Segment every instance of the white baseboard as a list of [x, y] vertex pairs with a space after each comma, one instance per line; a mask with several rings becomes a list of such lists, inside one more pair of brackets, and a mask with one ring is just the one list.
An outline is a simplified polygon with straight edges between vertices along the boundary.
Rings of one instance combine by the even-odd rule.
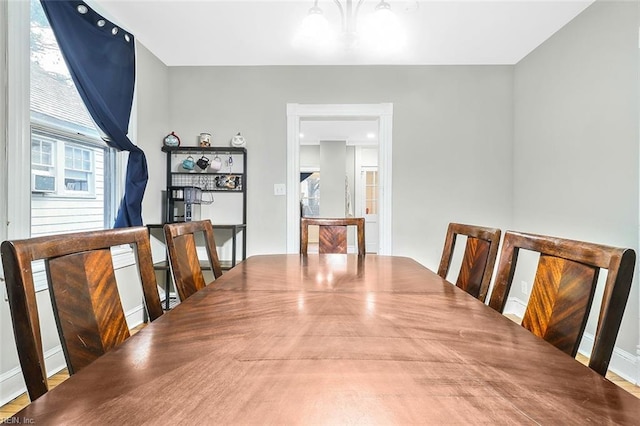
[[[26, 392], [26, 386], [22, 374], [21, 368], [17, 366], [0, 375], [0, 406], [6, 404], [15, 398]], [[61, 345], [57, 345], [44, 353], [46, 370], [49, 377], [57, 373], [66, 367], [66, 363]], [[125, 313], [128, 326], [132, 328], [142, 323], [144, 319], [144, 306], [141, 304]]]
[[[610, 371], [618, 375], [627, 381], [633, 384], [640, 383], [640, 371], [638, 356], [623, 350], [616, 347], [613, 352], [609, 367]], [[516, 298], [508, 298], [504, 311], [505, 314], [511, 314], [523, 318], [526, 308], [526, 303]], [[594, 335], [590, 333], [585, 332], [581, 341], [578, 352], [586, 357], [590, 356], [594, 341]]]
[[[638, 384], [638, 358], [636, 355], [615, 347], [609, 365], [609, 371], [613, 372], [627, 381], [633, 384]], [[582, 339], [578, 352], [586, 357], [590, 356], [594, 341], [594, 335], [590, 333], [585, 332]]]
[[135, 327], [143, 323], [144, 321], [145, 308], [143, 304], [140, 304], [125, 313], [126, 320], [127, 324], [130, 329]]
[[524, 314], [525, 314], [526, 308], [527, 303], [517, 298], [509, 297], [508, 298], [503, 311], [504, 314], [509, 314], [517, 316], [519, 318], [523, 318]]
[[[0, 405], [4, 405], [22, 394], [26, 392], [26, 386], [22, 374], [21, 368], [18, 366], [4, 373], [0, 377]], [[44, 353], [46, 370], [49, 377], [66, 368], [66, 364], [62, 350], [62, 346], [58, 345]]]

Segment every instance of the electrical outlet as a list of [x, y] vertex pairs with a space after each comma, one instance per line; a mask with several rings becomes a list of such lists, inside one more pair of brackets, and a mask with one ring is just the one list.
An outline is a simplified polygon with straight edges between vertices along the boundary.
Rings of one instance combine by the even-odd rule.
[[284, 184], [274, 184], [274, 195], [278, 196], [285, 195], [286, 195], [286, 185]]
[[521, 289], [522, 293], [527, 294], [528, 292], [528, 284], [525, 280], [521, 281]]

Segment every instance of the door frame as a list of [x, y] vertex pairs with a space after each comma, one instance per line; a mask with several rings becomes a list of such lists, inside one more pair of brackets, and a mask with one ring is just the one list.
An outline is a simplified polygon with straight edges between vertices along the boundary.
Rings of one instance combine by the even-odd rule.
[[299, 248], [300, 196], [299, 192], [300, 154], [300, 119], [331, 119], [342, 118], [369, 119], [373, 118], [378, 119], [379, 132], [378, 137], [379, 199], [381, 203], [378, 220], [379, 231], [378, 254], [385, 255], [392, 254], [391, 228], [392, 222], [392, 131], [393, 103], [365, 104], [309, 104], [287, 103], [287, 110], [287, 245], [287, 253], [299, 253]]

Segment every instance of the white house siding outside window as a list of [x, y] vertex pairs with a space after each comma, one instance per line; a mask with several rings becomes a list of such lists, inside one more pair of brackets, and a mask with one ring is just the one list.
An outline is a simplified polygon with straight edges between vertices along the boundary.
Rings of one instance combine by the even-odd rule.
[[55, 38], [39, 2], [31, 0], [30, 47], [31, 51], [30, 82], [31, 142], [31, 236], [108, 228], [113, 225], [115, 210], [114, 196], [116, 180], [112, 178], [115, 174], [115, 151], [103, 142], [74, 85], [60, 52]]

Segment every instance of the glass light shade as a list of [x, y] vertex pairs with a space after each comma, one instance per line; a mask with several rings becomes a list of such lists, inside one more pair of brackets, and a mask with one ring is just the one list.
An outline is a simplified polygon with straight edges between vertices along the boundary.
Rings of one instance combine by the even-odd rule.
[[330, 50], [335, 44], [336, 36], [329, 23], [320, 10], [314, 7], [310, 12], [303, 20], [294, 39], [294, 45], [297, 47], [315, 49], [322, 51]]
[[397, 16], [393, 13], [389, 7], [378, 7], [376, 11], [361, 23], [360, 30], [360, 43], [369, 51], [381, 54], [387, 54], [401, 51], [405, 47], [407, 39], [405, 30]]

